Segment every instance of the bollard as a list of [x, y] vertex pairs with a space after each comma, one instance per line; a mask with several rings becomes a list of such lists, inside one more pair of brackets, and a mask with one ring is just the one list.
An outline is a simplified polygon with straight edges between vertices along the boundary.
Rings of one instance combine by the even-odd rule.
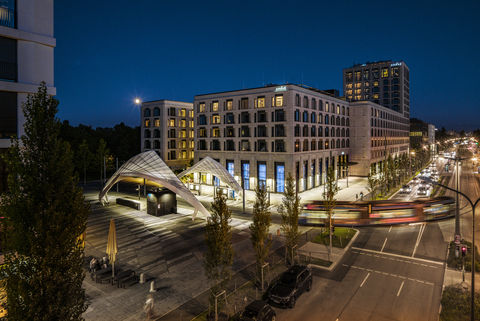
[[155, 281], [153, 281], [155, 280], [151, 281], [150, 285], [150, 289], [149, 292], [151, 293], [156, 292], [155, 285]]
[[141, 272], [139, 282], [140, 284], [144, 284], [145, 282], [145, 275], [146, 274], [142, 273]]

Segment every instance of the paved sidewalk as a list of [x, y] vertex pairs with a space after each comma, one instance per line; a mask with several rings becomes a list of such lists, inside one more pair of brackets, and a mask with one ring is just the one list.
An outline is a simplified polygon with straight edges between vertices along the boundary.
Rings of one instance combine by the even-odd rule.
[[[471, 281], [471, 273], [469, 272], [465, 272], [465, 281], [463, 281], [462, 275], [462, 271], [456, 270], [457, 269], [452, 269], [447, 267], [445, 271], [444, 282], [444, 286], [450, 286], [461, 285], [466, 288], [470, 289]], [[480, 279], [478, 276], [479, 272], [476, 272], [475, 279], [475, 292], [480, 292]]]

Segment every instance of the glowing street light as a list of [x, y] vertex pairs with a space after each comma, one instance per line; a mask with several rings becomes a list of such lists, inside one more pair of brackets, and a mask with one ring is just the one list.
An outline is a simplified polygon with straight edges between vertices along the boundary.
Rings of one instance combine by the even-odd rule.
[[136, 98], [135, 97], [134, 102], [136, 105], [140, 105], [141, 103], [141, 99], [140, 98]]

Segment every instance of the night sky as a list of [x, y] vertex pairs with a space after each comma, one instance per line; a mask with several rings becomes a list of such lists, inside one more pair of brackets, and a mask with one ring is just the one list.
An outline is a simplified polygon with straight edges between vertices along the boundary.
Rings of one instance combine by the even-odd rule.
[[411, 115], [441, 127], [467, 130], [480, 127], [480, 100], [478, 80], [480, 75], [480, 23], [477, 16], [480, 12], [480, 1], [473, 0], [457, 1], [288, 1], [185, 1], [137, 0], [71, 1], [55, 0], [55, 35], [57, 42], [55, 53], [55, 83], [60, 104], [59, 118], [75, 125], [80, 123], [94, 126], [109, 127], [121, 122], [134, 126], [139, 125], [140, 115], [132, 100], [138, 96], [144, 101], [162, 99], [192, 101], [195, 94], [255, 87], [270, 83], [301, 83], [321, 89], [337, 88], [342, 91], [342, 69], [356, 63], [380, 60], [404, 60], [410, 68]]

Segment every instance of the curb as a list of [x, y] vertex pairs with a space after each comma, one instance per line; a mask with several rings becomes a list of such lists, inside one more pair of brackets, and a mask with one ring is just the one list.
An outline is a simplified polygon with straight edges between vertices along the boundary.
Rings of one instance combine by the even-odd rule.
[[348, 245], [343, 248], [342, 253], [342, 254], [338, 256], [336, 260], [328, 267], [318, 265], [314, 264], [308, 264], [308, 267], [328, 271], [330, 272], [335, 269], [337, 265], [343, 258], [345, 254], [351, 247], [353, 243], [361, 232], [357, 229], [353, 229], [357, 232], [355, 234], [350, 241]]

